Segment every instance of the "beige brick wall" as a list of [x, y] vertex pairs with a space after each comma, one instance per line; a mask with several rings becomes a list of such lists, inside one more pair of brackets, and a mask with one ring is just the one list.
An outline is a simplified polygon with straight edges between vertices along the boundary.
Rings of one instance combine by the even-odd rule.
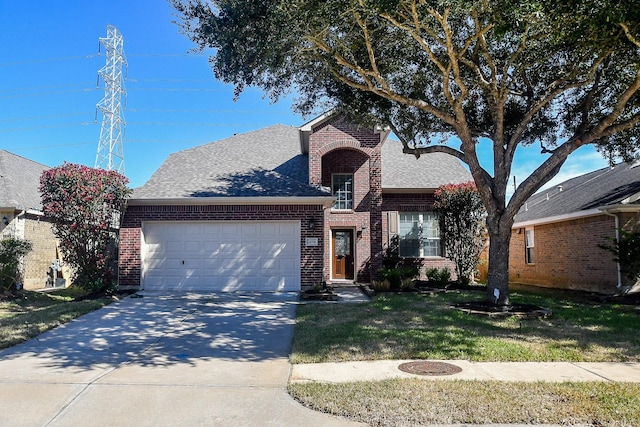
[[[24, 221], [24, 239], [32, 242], [32, 250], [26, 257], [24, 265], [24, 275], [23, 282], [25, 289], [41, 289], [45, 287], [47, 282], [49, 268], [56, 258], [61, 257], [61, 254], [56, 249], [56, 245], [57, 241], [52, 231], [50, 223], [42, 219], [27, 217]], [[69, 279], [70, 273], [68, 268], [64, 268], [60, 275], [63, 279], [67, 279], [64, 285], [70, 285]]]

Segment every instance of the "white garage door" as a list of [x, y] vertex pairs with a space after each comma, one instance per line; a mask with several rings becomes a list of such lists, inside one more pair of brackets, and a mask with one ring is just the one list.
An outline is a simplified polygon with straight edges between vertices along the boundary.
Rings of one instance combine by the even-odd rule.
[[300, 227], [298, 222], [174, 222], [170, 223], [150, 222], [143, 225], [143, 257], [142, 288], [148, 290], [248, 291], [296, 291], [300, 289]]

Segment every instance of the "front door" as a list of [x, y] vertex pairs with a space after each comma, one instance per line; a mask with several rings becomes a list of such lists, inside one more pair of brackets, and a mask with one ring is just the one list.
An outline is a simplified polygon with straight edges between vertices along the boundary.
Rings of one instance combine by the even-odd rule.
[[354, 280], [354, 258], [353, 235], [353, 230], [332, 230], [332, 235], [333, 273], [332, 278], [337, 279]]

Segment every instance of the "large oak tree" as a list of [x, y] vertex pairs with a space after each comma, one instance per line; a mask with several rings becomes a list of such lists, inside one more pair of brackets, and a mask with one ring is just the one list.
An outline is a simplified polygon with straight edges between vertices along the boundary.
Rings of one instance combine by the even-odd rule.
[[[638, 148], [640, 112], [640, 10], [636, 0], [501, 1], [475, 0], [171, 0], [180, 17], [181, 29], [202, 49], [213, 49], [211, 63], [217, 78], [235, 85], [237, 96], [247, 86], [259, 86], [274, 100], [291, 91], [299, 95], [295, 107], [304, 114], [327, 106], [345, 111], [363, 122], [388, 124], [405, 146], [404, 152], [418, 155], [436, 151], [448, 153], [467, 163], [488, 212], [487, 225], [490, 236], [488, 294], [491, 301], [499, 290], [498, 304], [508, 304], [508, 264], [510, 236], [515, 214], [527, 199], [557, 174], [568, 156], [580, 147], [591, 144], [612, 158], [630, 159]], [[517, 146], [539, 144], [542, 151], [538, 168], [519, 185], [510, 199], [506, 195]], [[478, 145], [491, 145], [493, 153], [492, 171], [479, 163]]]

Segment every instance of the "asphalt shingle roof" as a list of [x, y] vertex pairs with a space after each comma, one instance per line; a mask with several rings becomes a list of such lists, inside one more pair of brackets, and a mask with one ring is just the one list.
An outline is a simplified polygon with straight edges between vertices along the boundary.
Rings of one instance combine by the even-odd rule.
[[40, 190], [39, 192], [40, 178], [43, 171], [51, 169], [47, 166], [33, 161], [14, 154], [4, 150], [0, 150], [0, 207], [19, 209], [29, 209], [42, 210]]
[[[275, 197], [296, 196], [327, 196], [326, 192], [309, 185], [308, 156], [300, 153], [299, 128], [281, 125], [275, 125], [259, 130], [234, 136], [215, 142], [171, 154], [144, 185], [134, 190], [133, 199], [151, 199], [197, 197], [242, 197], [265, 196]], [[419, 160], [410, 155], [403, 155], [400, 142], [387, 140], [382, 150], [383, 188], [418, 188], [433, 189], [443, 184], [469, 181], [471, 176], [456, 158], [439, 153], [420, 156]]]
[[639, 163], [633, 164], [621, 163], [612, 168], [608, 167], [594, 171], [566, 181], [553, 188], [541, 191], [530, 198], [515, 217], [515, 222], [523, 222], [573, 213], [592, 209], [604, 206], [619, 204], [625, 199], [640, 192], [640, 167]]
[[436, 189], [442, 185], [449, 184], [457, 184], [474, 180], [472, 176], [459, 160], [452, 156], [444, 153], [433, 153], [422, 155], [418, 159], [413, 155], [403, 153], [403, 147], [400, 142], [393, 140], [387, 140], [382, 148], [382, 183], [383, 189], [408, 189], [413, 188]]
[[319, 196], [327, 194], [308, 184], [308, 158], [300, 153], [300, 148], [297, 128], [281, 125], [276, 125], [244, 134], [240, 134], [221, 140], [172, 154], [167, 159], [145, 184], [134, 191], [133, 198], [231, 197], [272, 196]]

